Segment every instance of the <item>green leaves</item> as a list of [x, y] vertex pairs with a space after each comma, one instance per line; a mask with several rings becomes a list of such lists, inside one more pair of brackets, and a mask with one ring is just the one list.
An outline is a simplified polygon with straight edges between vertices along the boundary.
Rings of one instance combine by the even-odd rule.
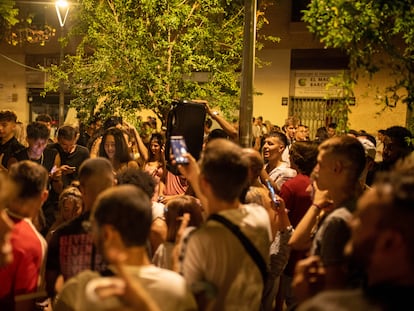
[[[82, 115], [98, 109], [105, 115], [112, 114], [121, 107], [126, 111], [134, 111], [138, 109], [152, 109], [161, 119], [165, 121], [172, 100], [181, 98], [190, 99], [202, 98], [210, 101], [212, 106], [217, 106], [223, 111], [233, 111], [238, 108], [239, 84], [239, 70], [241, 66], [243, 22], [243, 1], [213, 0], [110, 0], [103, 1], [89, 0], [81, 0], [76, 8], [70, 12], [77, 15], [77, 25], [72, 31], [72, 35], [82, 36], [82, 40], [75, 56], [68, 56], [60, 67], [47, 69], [51, 77], [47, 86], [51, 90], [55, 88], [61, 78], [66, 76], [65, 83], [77, 98], [72, 104]], [[197, 81], [197, 76], [203, 76], [202, 81]]]
[[401, 101], [411, 106], [414, 98], [414, 84], [412, 72], [414, 68], [414, 44], [414, 4], [412, 0], [316, 0], [312, 0], [304, 14], [304, 21], [308, 23], [309, 30], [317, 35], [326, 47], [339, 48], [345, 51], [350, 56], [350, 70], [355, 73], [358, 69], [366, 72], [371, 75], [382, 69], [391, 69], [392, 74], [396, 77], [396, 83], [386, 90], [394, 90], [397, 94], [399, 89], [404, 90], [407, 95], [400, 98]]

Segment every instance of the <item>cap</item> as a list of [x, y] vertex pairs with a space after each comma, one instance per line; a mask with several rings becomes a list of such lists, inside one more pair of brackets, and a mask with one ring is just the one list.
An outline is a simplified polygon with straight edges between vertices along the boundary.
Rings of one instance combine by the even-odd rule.
[[360, 141], [364, 148], [365, 154], [368, 157], [375, 160], [376, 153], [376, 149], [374, 145], [371, 141], [366, 138], [362, 137], [358, 137], [356, 138]]

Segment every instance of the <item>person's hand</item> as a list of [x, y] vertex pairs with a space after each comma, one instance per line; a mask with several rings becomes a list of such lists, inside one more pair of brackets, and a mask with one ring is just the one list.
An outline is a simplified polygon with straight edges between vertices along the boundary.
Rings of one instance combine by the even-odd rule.
[[313, 181], [308, 187], [306, 191], [310, 192], [313, 199], [312, 201], [314, 205], [323, 210], [327, 212], [331, 211], [334, 207], [333, 205], [333, 201], [329, 196], [329, 194], [327, 190], [320, 190], [317, 185], [316, 181]]
[[297, 298], [300, 303], [307, 299], [313, 296], [324, 288], [324, 279], [325, 271], [322, 265], [320, 258], [317, 256], [311, 256], [297, 262], [295, 269], [294, 276], [292, 282], [292, 287], [294, 294]]
[[57, 181], [61, 179], [63, 172], [61, 168], [59, 167], [58, 169], [55, 165], [51, 170], [49, 174], [50, 179], [53, 179], [51, 180]]
[[62, 164], [58, 170], [60, 170], [62, 175], [66, 175], [74, 173], [76, 171], [76, 167], [71, 166], [64, 164], [63, 166]]
[[189, 163], [184, 165], [185, 164], [177, 164], [173, 155], [171, 155], [171, 160], [173, 165], [177, 165], [177, 167], [180, 173], [191, 183], [197, 183], [200, 172], [200, 170], [198, 164], [195, 159], [190, 153], [185, 153], [187, 154], [183, 154], [183, 157], [187, 158]]

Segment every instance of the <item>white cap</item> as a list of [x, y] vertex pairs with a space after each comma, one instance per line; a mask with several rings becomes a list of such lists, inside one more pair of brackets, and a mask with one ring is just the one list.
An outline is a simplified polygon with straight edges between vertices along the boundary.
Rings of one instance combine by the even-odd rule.
[[374, 144], [371, 141], [364, 137], [357, 137], [357, 138], [361, 143], [363, 146], [365, 151], [365, 155], [375, 160], [376, 152], [376, 148]]

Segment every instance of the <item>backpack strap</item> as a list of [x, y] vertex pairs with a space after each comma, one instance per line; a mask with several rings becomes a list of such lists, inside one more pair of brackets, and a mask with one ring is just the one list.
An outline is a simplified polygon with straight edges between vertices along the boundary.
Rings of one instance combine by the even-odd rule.
[[226, 227], [237, 237], [244, 247], [247, 252], [255, 263], [261, 273], [264, 284], [266, 284], [267, 276], [268, 272], [267, 265], [264, 259], [260, 253], [250, 240], [243, 233], [238, 226], [233, 223], [226, 218], [218, 214], [213, 214], [209, 216], [208, 220], [214, 220], [222, 224]]

